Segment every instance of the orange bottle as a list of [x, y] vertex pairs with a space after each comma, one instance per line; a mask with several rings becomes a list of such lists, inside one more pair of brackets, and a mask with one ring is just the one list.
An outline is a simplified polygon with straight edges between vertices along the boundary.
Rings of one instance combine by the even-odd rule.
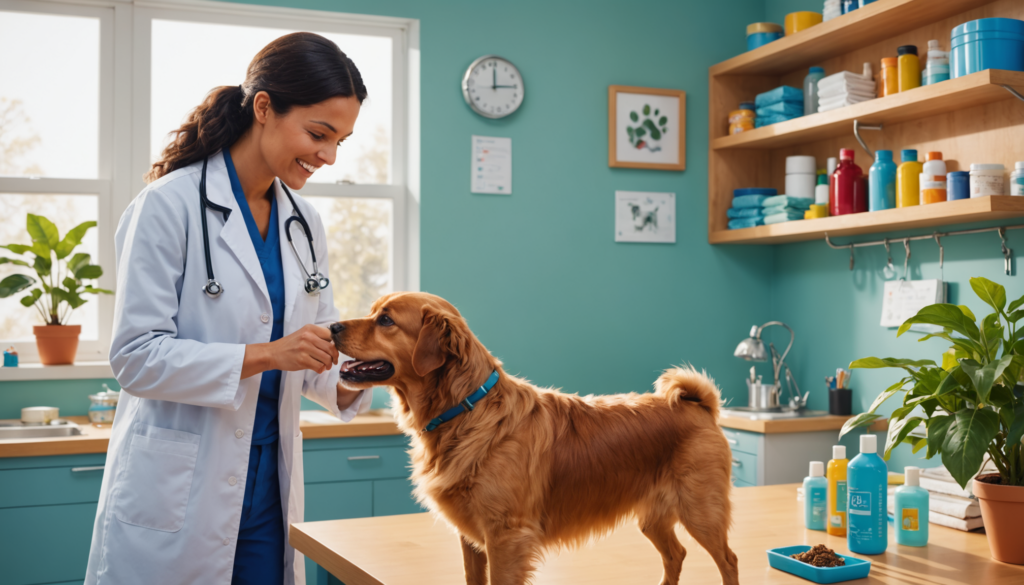
[[899, 92], [898, 58], [883, 58], [881, 61], [880, 86], [880, 97], [893, 95]]

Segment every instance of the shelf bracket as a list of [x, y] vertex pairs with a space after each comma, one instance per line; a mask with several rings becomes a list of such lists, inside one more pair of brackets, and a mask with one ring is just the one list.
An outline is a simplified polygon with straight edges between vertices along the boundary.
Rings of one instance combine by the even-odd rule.
[[1008, 91], [1017, 98], [1022, 101], [1024, 101], [1024, 96], [1011, 86], [1004, 84], [1000, 86]]
[[860, 135], [860, 130], [882, 130], [884, 126], [884, 123], [873, 125], [862, 124], [857, 120], [855, 118], [853, 125], [853, 132], [856, 139], [864, 149], [873, 159], [874, 153], [866, 144]]

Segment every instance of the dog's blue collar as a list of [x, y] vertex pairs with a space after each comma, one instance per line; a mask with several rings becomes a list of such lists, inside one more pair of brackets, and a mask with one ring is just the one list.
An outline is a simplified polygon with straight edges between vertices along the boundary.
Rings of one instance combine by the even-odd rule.
[[472, 411], [477, 403], [493, 388], [499, 378], [498, 372], [495, 369], [485, 383], [472, 394], [464, 399], [460, 404], [448, 410], [438, 417], [431, 420], [429, 424], [425, 427], [424, 432], [429, 432], [435, 429], [440, 425], [467, 411]]

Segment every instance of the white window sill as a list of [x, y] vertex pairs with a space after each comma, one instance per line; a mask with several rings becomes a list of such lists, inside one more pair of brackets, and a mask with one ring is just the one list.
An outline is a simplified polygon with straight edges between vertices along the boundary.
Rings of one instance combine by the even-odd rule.
[[23, 363], [16, 367], [0, 367], [0, 382], [13, 381], [46, 380], [91, 379], [105, 379], [114, 377], [109, 363], [105, 361], [97, 361], [93, 362], [78, 362], [72, 365], [45, 366], [38, 363]]

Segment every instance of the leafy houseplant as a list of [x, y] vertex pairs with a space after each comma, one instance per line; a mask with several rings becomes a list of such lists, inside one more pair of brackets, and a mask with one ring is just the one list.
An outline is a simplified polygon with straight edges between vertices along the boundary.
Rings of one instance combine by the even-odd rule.
[[[39, 286], [32, 288], [19, 300], [23, 306], [36, 308], [45, 325], [34, 327], [43, 364], [72, 363], [81, 326], [66, 326], [72, 312], [87, 301], [82, 294], [113, 294], [108, 290], [97, 288], [83, 281], [98, 279], [103, 273], [101, 267], [90, 263], [90, 255], [85, 253], [71, 254], [80, 243], [88, 230], [97, 225], [95, 221], [84, 222], [70, 230], [61, 238], [57, 228], [49, 219], [38, 215], [27, 214], [26, 226], [32, 245], [12, 244], [0, 246], [18, 255], [34, 254], [33, 262], [15, 258], [0, 257], [0, 264], [12, 264], [31, 268], [35, 271]], [[13, 274], [0, 281], [0, 298], [6, 298], [38, 284], [35, 278], [22, 274]], [[51, 355], [49, 343], [43, 340], [57, 339], [57, 345], [62, 346], [65, 355]], [[73, 336], [73, 342], [66, 341]], [[51, 326], [61, 326], [58, 330]]]
[[[921, 340], [940, 338], [953, 344], [943, 355], [939, 366], [934, 361], [868, 357], [851, 362], [850, 368], [902, 368], [908, 375], [878, 395], [868, 411], [849, 420], [842, 430], [840, 436], [856, 427], [866, 426], [881, 416], [874, 412], [885, 401], [902, 392], [904, 403], [890, 414], [884, 457], [888, 459], [893, 448], [900, 443], [911, 443], [914, 453], [926, 448], [926, 460], [940, 453], [943, 464], [962, 488], [972, 480], [974, 492], [981, 501], [985, 525], [994, 558], [1006, 562], [1024, 564], [1024, 510], [1024, 387], [1017, 385], [1024, 374], [1024, 322], [1024, 296], [1008, 304], [1004, 287], [984, 278], [970, 278], [971, 289], [995, 311], [979, 321], [965, 305], [937, 304], [925, 307], [900, 326], [897, 337], [917, 323], [936, 325], [943, 328], [941, 332], [924, 336]], [[987, 455], [998, 470], [998, 474], [976, 477]], [[927, 429], [927, 437], [911, 437], [910, 432], [921, 425]], [[916, 408], [923, 412], [923, 417], [915, 414]]]

